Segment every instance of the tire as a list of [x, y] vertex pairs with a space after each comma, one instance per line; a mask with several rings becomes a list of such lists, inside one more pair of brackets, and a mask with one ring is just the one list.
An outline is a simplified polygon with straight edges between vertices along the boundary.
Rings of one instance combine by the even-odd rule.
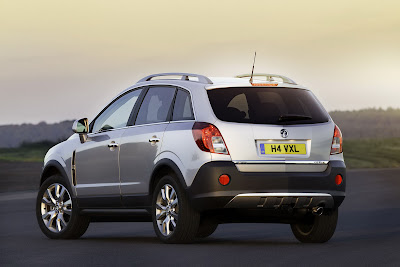
[[216, 230], [218, 226], [218, 223], [213, 221], [206, 218], [202, 218], [200, 222], [199, 228], [196, 235], [197, 238], [204, 238], [208, 237], [213, 234]]
[[334, 209], [328, 213], [320, 216], [316, 216], [312, 215], [303, 222], [299, 223], [291, 224], [291, 228], [293, 233], [298, 240], [303, 243], [322, 243], [326, 242], [331, 239], [335, 231], [337, 225], [338, 215], [338, 209]]
[[199, 229], [200, 217], [199, 213], [192, 208], [189, 202], [183, 187], [178, 183], [176, 178], [170, 174], [163, 177], [158, 183], [155, 188], [152, 199], [152, 210], [153, 226], [156, 233], [160, 240], [165, 243], [189, 243], [193, 242]]
[[73, 239], [78, 238], [85, 233], [89, 225], [90, 221], [88, 217], [81, 216], [76, 201], [71, 194], [72, 191], [69, 185], [61, 175], [53, 175], [46, 180], [40, 187], [36, 202], [36, 215], [39, 226], [42, 232], [48, 237], [52, 239]]

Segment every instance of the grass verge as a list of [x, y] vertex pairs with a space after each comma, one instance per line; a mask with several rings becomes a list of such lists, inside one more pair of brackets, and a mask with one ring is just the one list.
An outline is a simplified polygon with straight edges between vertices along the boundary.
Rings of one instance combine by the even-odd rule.
[[352, 169], [357, 168], [389, 168], [400, 167], [400, 138], [389, 138], [387, 139], [371, 139], [349, 140], [344, 140], [344, 156], [347, 167]]
[[43, 162], [45, 155], [50, 148], [55, 145], [55, 143], [44, 141], [45, 142], [33, 143], [23, 143], [20, 147], [16, 148], [0, 148], [0, 160], [4, 161], [17, 162]]

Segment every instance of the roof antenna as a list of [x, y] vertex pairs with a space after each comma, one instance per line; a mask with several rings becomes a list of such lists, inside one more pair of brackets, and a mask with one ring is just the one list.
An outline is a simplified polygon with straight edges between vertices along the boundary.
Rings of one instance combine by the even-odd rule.
[[256, 56], [256, 50], [255, 53], [253, 63], [251, 75], [249, 82], [252, 84], [253, 82], [253, 75], [255, 62]]

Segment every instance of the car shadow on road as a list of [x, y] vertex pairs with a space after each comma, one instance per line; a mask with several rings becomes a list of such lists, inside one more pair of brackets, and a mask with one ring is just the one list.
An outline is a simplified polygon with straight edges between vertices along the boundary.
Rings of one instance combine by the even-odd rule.
[[[396, 208], [380, 208], [379, 210], [373, 209], [350, 211], [343, 211], [339, 220], [339, 224], [333, 237], [327, 244], [335, 245], [358, 242], [362, 243], [372, 241], [377, 242], [400, 237], [400, 227], [397, 222], [400, 209]], [[245, 230], [238, 228], [238, 225], [221, 225], [221, 228], [217, 229], [216, 233], [209, 237], [204, 239], [198, 239], [191, 245], [200, 246], [222, 246], [226, 245], [237, 246], [294, 246], [303, 245], [312, 246], [312, 244], [303, 244], [299, 242], [293, 237], [289, 227], [276, 226], [266, 224], [264, 228], [260, 223]], [[143, 231], [136, 229], [131, 231], [123, 225], [115, 232], [103, 232], [99, 228], [82, 237], [81, 240], [87, 242], [96, 241], [94, 242], [134, 244], [163, 244], [157, 237], [149, 226], [142, 224]]]
[[213, 238], [200, 239], [196, 240], [192, 243], [188, 244], [165, 244], [160, 241], [157, 237], [141, 236], [119, 237], [90, 237], [84, 237], [80, 238], [80, 241], [89, 242], [95, 242], [114, 243], [145, 244], [155, 244], [173, 246], [180, 246], [178, 245], [191, 246], [215, 245], [218, 246], [223, 245], [246, 246], [269, 246], [267, 245], [275, 246], [279, 245], [286, 246], [293, 246], [301, 244], [295, 240], [287, 240], [285, 241], [273, 239], [271, 240], [255, 240], [247, 239], [249, 240], [239, 239]]

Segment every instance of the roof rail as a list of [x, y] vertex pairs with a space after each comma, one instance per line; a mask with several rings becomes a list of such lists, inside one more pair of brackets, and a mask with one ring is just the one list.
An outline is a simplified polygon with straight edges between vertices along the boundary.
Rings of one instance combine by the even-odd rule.
[[[282, 75], [272, 74], [268, 74], [256, 73], [258, 74], [253, 74], [253, 77], [266, 77], [267, 81], [272, 82], [274, 77], [282, 79], [283, 82], [285, 83], [297, 85], [297, 83], [291, 79], [287, 77]], [[251, 76], [251, 74], [242, 74], [244, 75], [240, 75], [234, 76], [237, 78], [250, 78]]]
[[189, 77], [196, 77], [198, 78], [198, 82], [208, 84], [213, 84], [213, 82], [207, 77], [202, 75], [187, 73], [160, 73], [158, 74], [153, 74], [145, 77], [139, 80], [138, 83], [143, 82], [149, 81], [156, 77], [169, 76], [182, 76], [180, 80], [189, 81]]

